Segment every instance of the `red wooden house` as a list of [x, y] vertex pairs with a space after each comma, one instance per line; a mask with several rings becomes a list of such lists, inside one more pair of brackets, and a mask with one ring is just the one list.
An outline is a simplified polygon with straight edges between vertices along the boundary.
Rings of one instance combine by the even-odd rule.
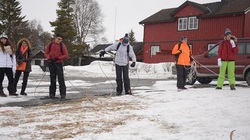
[[171, 54], [174, 45], [177, 44], [181, 36], [184, 35], [188, 37], [188, 43], [192, 49], [194, 55], [203, 53], [207, 50], [214, 44], [218, 42], [223, 39], [225, 30], [228, 27], [236, 37], [241, 38], [250, 38], [250, 0], [222, 0], [217, 2], [202, 4], [197, 3], [189, 1], [185, 2], [177, 8], [163, 9], [138, 23], [144, 25], [144, 35], [143, 40], [144, 44], [143, 61], [147, 63], [170, 62], [174, 61], [173, 57]]

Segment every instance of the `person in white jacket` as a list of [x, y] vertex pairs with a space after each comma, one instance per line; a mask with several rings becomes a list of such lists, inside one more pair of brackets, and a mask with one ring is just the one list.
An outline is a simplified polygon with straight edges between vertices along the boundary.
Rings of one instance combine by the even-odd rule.
[[101, 51], [100, 56], [101, 57], [103, 57], [106, 52], [112, 51], [116, 51], [115, 60], [114, 59], [116, 71], [116, 85], [117, 83], [116, 94], [119, 95], [117, 96], [122, 95], [123, 87], [123, 80], [124, 82], [125, 93], [126, 95], [130, 95], [132, 94], [130, 86], [129, 72], [129, 61], [130, 57], [132, 60], [132, 64], [130, 65], [131, 67], [135, 67], [136, 61], [136, 57], [132, 47], [129, 43], [129, 39], [128, 34], [124, 34], [126, 35], [123, 37], [121, 42], [112, 44], [113, 45], [108, 46], [105, 50]]
[[8, 96], [4, 93], [3, 88], [3, 82], [5, 73], [8, 79], [8, 86], [7, 88], [9, 92], [9, 96], [15, 96], [19, 95], [15, 93], [14, 88], [14, 74], [16, 70], [16, 59], [15, 55], [14, 48], [13, 44], [8, 40], [8, 36], [4, 33], [0, 35], [0, 97], [4, 97]]

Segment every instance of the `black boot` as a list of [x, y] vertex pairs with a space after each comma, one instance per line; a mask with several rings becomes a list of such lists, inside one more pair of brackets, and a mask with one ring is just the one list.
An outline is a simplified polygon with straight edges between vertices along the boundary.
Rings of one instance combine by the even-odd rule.
[[20, 95], [28, 96], [27, 95], [27, 93], [23, 92], [21, 92]]
[[0, 94], [0, 96], [3, 97], [7, 97], [7, 96], [1, 89]]
[[26, 85], [24, 86], [23, 84], [20, 94], [21, 95], [27, 96], [27, 93], [25, 93]]
[[230, 89], [232, 90], [236, 90], [235, 85], [230, 85]]
[[9, 95], [10, 96], [17, 96], [19, 95], [14, 92], [10, 92]]

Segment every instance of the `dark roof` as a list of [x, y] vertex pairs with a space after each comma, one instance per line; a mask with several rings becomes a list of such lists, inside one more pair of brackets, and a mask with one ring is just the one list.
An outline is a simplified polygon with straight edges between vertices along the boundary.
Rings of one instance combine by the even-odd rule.
[[143, 46], [144, 46], [143, 42], [135, 42], [131, 44], [133, 47], [133, 49], [136, 55], [138, 53], [142, 50], [143, 50]]
[[98, 44], [97, 46], [93, 48], [90, 52], [92, 53], [99, 52], [101, 50], [103, 50], [110, 45], [112, 44]]
[[[143, 49], [143, 42], [135, 42], [131, 44], [133, 47], [133, 51], [134, 49], [135, 54]], [[91, 50], [90, 52], [93, 53], [100, 52], [98, 51], [103, 50], [110, 45], [112, 44], [100, 44], [98, 45]]]
[[34, 58], [45, 58], [44, 53], [45, 52], [41, 50], [37, 52], [33, 57]]
[[179, 7], [174, 9], [170, 14], [172, 16], [183, 8], [187, 5], [191, 5], [204, 12], [205, 13], [209, 13], [210, 12], [209, 8], [204, 5], [189, 1], [184, 2], [180, 7], [179, 5]]
[[140, 22], [138, 23], [141, 24], [150, 23], [154, 23], [158, 22], [157, 23], [161, 22], [165, 22], [174, 21], [174, 17], [170, 16], [170, 14], [174, 9], [175, 11], [174, 7], [173, 9], [164, 9], [147, 18]]
[[176, 8], [164, 9], [141, 21], [139, 24], [148, 24], [152, 23], [169, 22], [174, 21], [174, 14], [180, 10], [187, 5], [191, 5], [202, 11], [205, 14], [199, 15], [198, 14], [199, 18], [212, 17], [228, 15], [237, 14], [245, 14], [249, 9], [250, 11], [250, 0], [222, 0], [221, 2], [217, 2], [202, 4], [197, 3], [189, 1], [184, 2], [183, 4]]

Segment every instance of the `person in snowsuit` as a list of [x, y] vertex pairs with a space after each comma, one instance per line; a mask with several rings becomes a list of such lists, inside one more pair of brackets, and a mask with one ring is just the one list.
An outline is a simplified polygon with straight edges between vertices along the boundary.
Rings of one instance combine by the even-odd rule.
[[175, 61], [177, 73], [177, 89], [179, 90], [183, 90], [188, 89], [185, 86], [186, 82], [187, 74], [188, 76], [188, 71], [190, 68], [190, 64], [191, 60], [190, 57], [192, 54], [189, 45], [187, 43], [187, 37], [185, 36], [181, 36], [180, 41], [179, 43], [175, 45], [172, 51], [172, 54], [175, 55], [176, 59]]
[[235, 79], [235, 63], [236, 55], [238, 52], [237, 38], [234, 36], [232, 36], [232, 34], [231, 30], [227, 28], [225, 31], [225, 33], [224, 40], [220, 42], [219, 48], [218, 51], [218, 66], [220, 67], [220, 71], [219, 76], [217, 80], [217, 85], [216, 89], [222, 89], [224, 82], [226, 71], [228, 72], [228, 79], [231, 91], [232, 90], [236, 90], [235, 85], [236, 84]]
[[17, 85], [20, 77], [23, 72], [23, 79], [22, 86], [20, 94], [21, 95], [27, 96], [27, 93], [25, 92], [28, 80], [29, 74], [31, 71], [31, 59], [32, 61], [31, 47], [30, 43], [27, 38], [23, 38], [18, 41], [17, 46], [16, 55], [17, 67], [15, 75], [14, 84], [15, 91], [17, 91]]
[[68, 58], [68, 53], [67, 49], [65, 45], [62, 41], [63, 37], [61, 34], [56, 34], [54, 38], [54, 41], [50, 42], [46, 47], [45, 52], [45, 56], [49, 62], [50, 80], [49, 94], [49, 98], [55, 99], [56, 87], [56, 77], [58, 77], [59, 87], [59, 88], [61, 99], [65, 99], [66, 97], [66, 87], [64, 78], [63, 67], [63, 61]]
[[[125, 94], [127, 95], [131, 95], [132, 94], [130, 85], [129, 72], [129, 59], [131, 58], [133, 62], [132, 61], [131, 67], [135, 67], [136, 61], [136, 57], [132, 47], [129, 43], [129, 39], [128, 34], [124, 34], [126, 35], [121, 39], [120, 38], [120, 42], [115, 43], [109, 46], [102, 51], [101, 50], [100, 57], [103, 57], [106, 52], [112, 51], [116, 51], [116, 54], [114, 62], [115, 62], [116, 74], [116, 85], [117, 83], [116, 94], [119, 95], [117, 96], [122, 95], [123, 87], [123, 81], [124, 81]], [[122, 78], [123, 76], [123, 79]]]
[[14, 80], [13, 76], [16, 70], [16, 58], [14, 48], [14, 46], [8, 38], [8, 36], [4, 33], [0, 35], [0, 95], [1, 97], [5, 97], [8, 96], [4, 93], [3, 88], [3, 82], [5, 73], [8, 79], [8, 86], [7, 88], [9, 92], [9, 96], [15, 96], [19, 95], [15, 93], [14, 86]]

